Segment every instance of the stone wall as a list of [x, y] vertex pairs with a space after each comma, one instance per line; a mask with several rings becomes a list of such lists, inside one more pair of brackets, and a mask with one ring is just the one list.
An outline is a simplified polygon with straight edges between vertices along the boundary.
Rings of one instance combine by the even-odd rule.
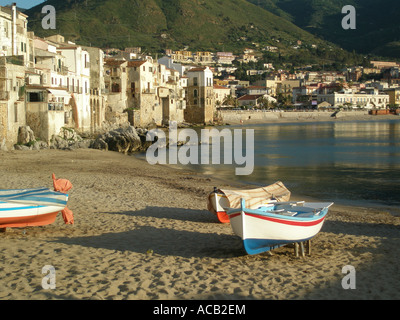
[[322, 111], [288, 112], [277, 112], [253, 111], [231, 110], [222, 110], [220, 112], [222, 119], [223, 123], [240, 123], [241, 121], [245, 122], [250, 120], [256, 122], [263, 122], [284, 120], [288, 121], [305, 120], [329, 120], [335, 117], [338, 118], [349, 116], [354, 117], [368, 115], [368, 111], [341, 111], [336, 114], [331, 111]]

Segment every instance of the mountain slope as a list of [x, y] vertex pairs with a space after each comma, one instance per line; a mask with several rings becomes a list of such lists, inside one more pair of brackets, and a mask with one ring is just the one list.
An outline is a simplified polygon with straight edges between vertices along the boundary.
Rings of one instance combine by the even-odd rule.
[[[64, 35], [67, 39], [83, 44], [101, 47], [116, 47], [141, 46], [150, 51], [156, 51], [167, 48], [178, 49], [188, 45], [191, 50], [219, 50], [234, 51], [255, 42], [265, 45], [278, 45], [284, 50], [291, 47], [298, 39], [307, 44], [317, 44], [321, 46], [327, 46], [327, 44], [288, 21], [256, 6], [245, 0], [136, 0], [48, 0], [48, 1], [27, 11], [29, 18], [29, 28], [40, 36], [46, 36], [57, 33]], [[57, 16], [57, 30], [44, 30], [41, 26], [41, 19], [45, 16], [40, 12], [44, 4], [51, 4], [56, 8]]]
[[[247, 0], [250, 2], [289, 20], [301, 28], [338, 45], [350, 51], [354, 50], [361, 53], [374, 53], [391, 57], [400, 58], [400, 51], [398, 45], [395, 45], [396, 49], [393, 50], [394, 42], [400, 40], [400, 25], [398, 22], [398, 15], [400, 12], [400, 1], [396, 0], [387, 0], [383, 1], [369, 0]], [[341, 26], [341, 21], [345, 15], [341, 13], [342, 9], [345, 5], [352, 5], [356, 8], [357, 14], [357, 25], [356, 30], [344, 30]]]

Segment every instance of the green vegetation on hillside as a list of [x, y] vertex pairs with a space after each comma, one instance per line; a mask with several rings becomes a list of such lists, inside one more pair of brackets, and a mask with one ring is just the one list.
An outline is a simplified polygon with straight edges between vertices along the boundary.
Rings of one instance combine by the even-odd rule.
[[[399, 49], [393, 49], [393, 45], [386, 46], [390, 43], [400, 40], [400, 25], [398, 22], [398, 15], [400, 11], [400, 1], [396, 0], [387, 0], [383, 1], [369, 0], [246, 0], [252, 3], [272, 12], [292, 22], [303, 29], [308, 31], [320, 37], [336, 44], [350, 51], [354, 50], [360, 53], [373, 53], [389, 57], [400, 58]], [[357, 20], [356, 30], [344, 30], [340, 24], [344, 16], [341, 9], [346, 5], [351, 5], [355, 7], [357, 12], [356, 22]]]
[[141, 46], [150, 51], [160, 51], [166, 48], [177, 50], [189, 45], [189, 50], [238, 51], [254, 42], [261, 46], [270, 45], [278, 46], [284, 51], [299, 40], [306, 44], [317, 44], [322, 47], [328, 45], [286, 20], [243, 0], [127, 0], [114, 1], [110, 0], [49, 0], [45, 3], [55, 6], [57, 13], [57, 30], [43, 30], [41, 26], [41, 19], [45, 15], [41, 14], [42, 5], [33, 8], [27, 12], [29, 16], [29, 26], [38, 36], [46, 36], [57, 33], [63, 35], [69, 40], [83, 44], [101, 47], [115, 47], [122, 48], [132, 46]]

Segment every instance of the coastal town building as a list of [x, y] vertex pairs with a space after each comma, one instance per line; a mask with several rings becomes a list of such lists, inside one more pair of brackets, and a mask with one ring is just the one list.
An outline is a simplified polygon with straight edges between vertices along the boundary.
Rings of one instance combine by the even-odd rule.
[[211, 52], [206, 51], [204, 52], [195, 52], [193, 55], [193, 61], [195, 64], [204, 65], [211, 65], [213, 62], [213, 53]]
[[105, 85], [104, 93], [106, 97], [105, 115], [105, 120], [117, 124], [126, 123], [124, 111], [128, 107], [127, 86], [127, 70], [128, 62], [125, 60], [120, 60], [109, 58], [104, 60], [104, 87]]
[[17, 10], [16, 4], [14, 3], [9, 7], [0, 7], [0, 56], [23, 56], [24, 66], [29, 67], [33, 67], [33, 54], [31, 46], [32, 41], [32, 33], [28, 31], [27, 27], [28, 23], [28, 16]]
[[0, 144], [8, 148], [17, 143], [18, 139], [18, 128], [25, 125], [25, 69], [22, 57], [8, 56], [10, 57], [0, 57]]
[[25, 105], [26, 113], [26, 125], [30, 126], [36, 138], [44, 141], [49, 142], [52, 136], [58, 134], [61, 128], [68, 125], [73, 126], [72, 120], [67, 121], [72, 118], [72, 112], [70, 104], [71, 95], [68, 91], [67, 84], [67, 78], [68, 72], [65, 63], [65, 57], [58, 52], [56, 46], [50, 41], [36, 37], [33, 42], [35, 53], [35, 67], [30, 71], [26, 71], [25, 88], [26, 101]]
[[389, 95], [389, 105], [395, 107], [393, 106], [399, 107], [400, 105], [400, 87], [395, 87], [397, 88], [390, 88], [383, 91], [388, 95]]
[[65, 57], [65, 65], [68, 69], [67, 82], [67, 86], [71, 95], [72, 113], [76, 130], [80, 132], [91, 131], [90, 93], [90, 54], [80, 46], [73, 44], [67, 46], [62, 45], [58, 47], [59, 52]]
[[167, 68], [172, 69], [173, 69], [179, 72], [181, 77], [184, 76], [185, 73], [188, 68], [188, 67], [180, 63], [176, 63], [171, 57], [165, 56], [157, 60], [158, 63], [166, 66]]
[[225, 86], [218, 85], [214, 84], [213, 88], [215, 105], [218, 106], [222, 106], [226, 98], [231, 95], [231, 90], [229, 87]]
[[184, 115], [187, 122], [200, 124], [213, 122], [214, 105], [213, 82], [213, 74], [208, 66], [204, 67], [193, 68], [187, 71], [188, 82], [187, 93], [187, 104]]
[[216, 54], [215, 61], [217, 64], [228, 65], [232, 65], [233, 62], [236, 58], [233, 54], [232, 52], [217, 52]]
[[384, 109], [389, 103], [389, 94], [378, 93], [377, 91], [373, 91], [373, 93], [364, 91], [355, 93], [353, 92], [336, 92], [329, 94], [318, 94], [317, 99], [318, 104], [323, 102], [327, 102], [333, 107], [339, 107], [348, 106], [354, 108], [379, 109]]
[[264, 104], [270, 105], [277, 102], [277, 100], [267, 94], [247, 94], [243, 96], [242, 96], [237, 99], [238, 101], [238, 106], [243, 107], [243, 106], [252, 107], [257, 107], [261, 106], [265, 107]]
[[105, 122], [105, 110], [107, 103], [105, 92], [104, 60], [105, 56], [104, 51], [99, 48], [82, 46], [83, 49], [89, 53], [90, 61], [90, 121], [91, 119], [90, 128], [91, 133], [95, 133], [101, 131]]

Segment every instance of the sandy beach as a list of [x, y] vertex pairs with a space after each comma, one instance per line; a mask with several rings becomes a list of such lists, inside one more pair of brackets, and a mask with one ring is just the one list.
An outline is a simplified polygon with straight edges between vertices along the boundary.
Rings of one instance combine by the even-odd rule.
[[[214, 186], [227, 187], [229, 183], [188, 171], [150, 165], [145, 161], [117, 153], [88, 149], [70, 151], [50, 150], [0, 152], [0, 189], [47, 187], [52, 188], [52, 172], [59, 178], [69, 179], [73, 185], [68, 206], [74, 213], [75, 225], [65, 225], [60, 213], [55, 224], [46, 226], [10, 229], [0, 235], [0, 300], [30, 299], [34, 300], [57, 299], [143, 300], [158, 299], [168, 300], [199, 299], [296, 299], [400, 299], [400, 231], [400, 218], [375, 209], [333, 206], [321, 231], [312, 241], [312, 256], [295, 257], [293, 248], [283, 247], [275, 250], [272, 255], [266, 253], [253, 256], [245, 255], [240, 239], [233, 234], [230, 226], [218, 223], [217, 218], [206, 210], [206, 198]], [[42, 267], [52, 265], [56, 271], [56, 289], [42, 288]], [[352, 265], [356, 271], [356, 289], [344, 289], [342, 267]], [[276, 181], [265, 181], [269, 184]]]

